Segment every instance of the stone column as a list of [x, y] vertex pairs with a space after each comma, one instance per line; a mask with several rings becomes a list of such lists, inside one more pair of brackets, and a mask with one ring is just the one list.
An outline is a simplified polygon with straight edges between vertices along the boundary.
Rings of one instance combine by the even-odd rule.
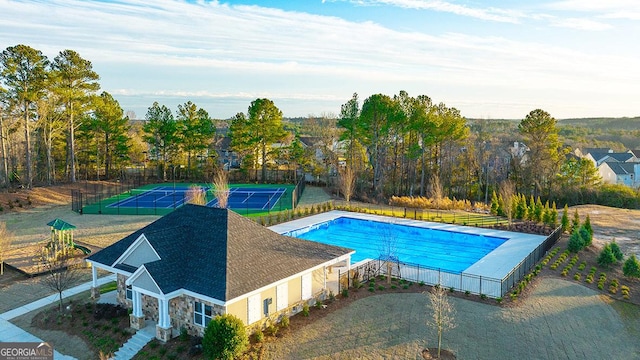
[[92, 266], [92, 277], [91, 298], [95, 300], [96, 300], [100, 298], [100, 292], [97, 281], [98, 277], [97, 276], [97, 268], [94, 266]]
[[158, 323], [156, 327], [156, 338], [161, 341], [166, 342], [171, 339], [171, 331], [172, 329], [170, 320], [169, 309], [169, 301], [166, 299], [162, 299], [158, 298]]
[[130, 326], [134, 329], [139, 330], [145, 327], [145, 318], [142, 309], [142, 296], [140, 292], [136, 290], [132, 290], [132, 302], [133, 306], [132, 313], [130, 316]]

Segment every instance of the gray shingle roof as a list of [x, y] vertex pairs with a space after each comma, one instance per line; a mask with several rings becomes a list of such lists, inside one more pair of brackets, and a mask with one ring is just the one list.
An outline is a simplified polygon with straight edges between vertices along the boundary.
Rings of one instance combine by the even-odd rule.
[[634, 174], [634, 167], [635, 163], [628, 163], [610, 162], [605, 163], [608, 165], [613, 172], [617, 175], [621, 175]]
[[280, 235], [227, 209], [212, 208], [194, 205], [185, 205], [106, 248], [92, 255], [88, 259], [109, 266], [143, 233], [162, 259], [144, 265], [165, 294], [182, 288], [223, 301], [229, 300], [277, 281], [296, 274], [347, 253], [353, 250]]
[[[623, 153], [610, 153], [606, 155], [612, 159], [614, 159], [619, 162], [625, 162], [633, 157], [633, 154], [627, 152]], [[608, 162], [609, 160], [607, 159], [606, 161]]]

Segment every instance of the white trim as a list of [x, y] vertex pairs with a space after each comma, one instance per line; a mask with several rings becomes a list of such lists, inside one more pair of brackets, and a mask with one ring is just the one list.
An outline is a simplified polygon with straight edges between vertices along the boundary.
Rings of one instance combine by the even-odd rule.
[[[166, 298], [166, 294], [162, 293], [162, 289], [148, 271], [144, 265], [142, 265], [125, 281], [125, 285], [132, 285], [132, 288], [135, 288], [142, 293], [146, 295], [150, 295], [159, 298]], [[146, 273], [153, 282], [153, 283], [158, 289], [161, 293], [154, 293], [148, 290], [133, 285], [133, 282], [138, 279], [141, 275]]]
[[161, 258], [153, 246], [149, 242], [145, 235], [141, 234], [114, 262], [111, 266], [114, 267], [118, 264], [123, 263], [141, 244], [146, 243], [152, 250], [157, 258], [156, 261], [161, 259]]
[[124, 275], [128, 277], [132, 275], [133, 274], [127, 271], [115, 268], [111, 266], [106, 265], [102, 263], [97, 262], [93, 260], [84, 260], [89, 263], [94, 267], [110, 272], [114, 274], [119, 274]]
[[250, 296], [261, 293], [266, 290], [271, 288], [276, 287], [280, 284], [291, 281], [290, 280], [302, 277], [305, 273], [311, 273], [316, 270], [323, 267], [341, 262], [341, 261], [348, 260], [350, 261], [350, 255], [356, 252], [354, 251], [341, 256], [337, 257], [326, 262], [310, 268], [303, 271], [295, 274], [288, 277], [274, 282], [257, 289], [241, 295], [235, 298], [231, 299], [224, 303], [224, 306], [228, 306], [236, 302], [241, 301]]
[[206, 301], [213, 304], [225, 307], [228, 304], [223, 301], [207, 296], [188, 290], [181, 288], [165, 295], [170, 298], [173, 298], [184, 295], [191, 296], [197, 300], [201, 300]]

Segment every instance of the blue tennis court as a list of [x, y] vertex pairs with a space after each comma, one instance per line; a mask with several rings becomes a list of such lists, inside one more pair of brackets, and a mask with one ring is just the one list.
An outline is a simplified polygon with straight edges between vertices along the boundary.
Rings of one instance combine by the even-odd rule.
[[[135, 190], [131, 190], [131, 196], [108, 205], [109, 208], [144, 208], [165, 209], [176, 208], [188, 203], [192, 195], [189, 191], [190, 187], [158, 186], [151, 189]], [[229, 189], [228, 208], [235, 209], [266, 210], [265, 211], [273, 209], [281, 198], [286, 192], [286, 188], [256, 188], [238, 187]], [[218, 202], [213, 193], [211, 188], [207, 187], [201, 187], [205, 192], [208, 201], [206, 206], [212, 207], [217, 206]]]
[[[229, 188], [228, 207], [232, 209], [241, 209], [270, 210], [275, 206], [286, 191], [286, 188], [276, 188], [272, 189], [258, 188], [249, 188], [244, 187], [240, 188]], [[212, 207], [217, 206], [218, 200], [215, 198], [208, 202], [207, 206]]]

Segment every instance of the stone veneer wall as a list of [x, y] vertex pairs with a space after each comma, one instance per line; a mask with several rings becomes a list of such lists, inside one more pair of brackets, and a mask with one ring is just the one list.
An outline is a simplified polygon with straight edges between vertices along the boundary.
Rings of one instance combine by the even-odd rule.
[[205, 328], [194, 323], [195, 302], [197, 301], [211, 306], [213, 312], [212, 316], [221, 315], [225, 313], [225, 308], [219, 305], [213, 304], [204, 300], [200, 300], [188, 295], [182, 295], [182, 296], [175, 298], [170, 301], [169, 311], [171, 320], [171, 326], [179, 331], [184, 327], [190, 335], [199, 336], [203, 336]]
[[157, 323], [159, 318], [158, 313], [158, 300], [154, 297], [142, 294], [142, 307], [143, 313], [145, 317], [145, 320], [149, 320], [153, 321]]
[[132, 301], [126, 299], [126, 280], [129, 278], [121, 274], [117, 274], [117, 300], [118, 304], [120, 304], [128, 308], [132, 308]]

